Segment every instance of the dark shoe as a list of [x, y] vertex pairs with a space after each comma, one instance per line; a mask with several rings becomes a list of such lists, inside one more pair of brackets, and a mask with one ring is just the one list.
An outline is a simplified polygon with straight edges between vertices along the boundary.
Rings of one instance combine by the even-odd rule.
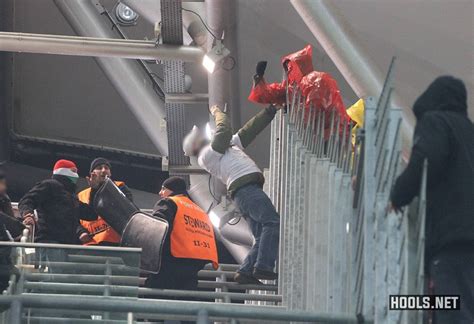
[[234, 281], [240, 284], [256, 284], [258, 285], [263, 284], [262, 282], [255, 278], [250, 274], [239, 272], [237, 272], [234, 276]]
[[265, 280], [277, 280], [278, 278], [278, 274], [271, 271], [268, 271], [255, 268], [253, 272], [253, 277], [258, 279]]

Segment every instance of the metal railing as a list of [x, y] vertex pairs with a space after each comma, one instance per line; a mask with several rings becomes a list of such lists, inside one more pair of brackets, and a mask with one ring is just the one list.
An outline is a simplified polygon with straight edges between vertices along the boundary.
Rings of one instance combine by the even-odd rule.
[[287, 92], [287, 111], [279, 113], [272, 124], [271, 137], [270, 164], [267, 191], [281, 215], [279, 270], [280, 274], [279, 287], [283, 305], [292, 310], [322, 311], [337, 314], [359, 314], [367, 321], [378, 323], [413, 323], [421, 313], [388, 311], [389, 295], [421, 293], [423, 288], [423, 273], [425, 184], [421, 188], [420, 199], [409, 207], [403, 215], [390, 214], [387, 209], [390, 190], [398, 173], [402, 168], [400, 141], [401, 110], [391, 106], [392, 80], [394, 61], [392, 59], [382, 93], [379, 98], [365, 98], [365, 126], [359, 132], [355, 144], [351, 143], [351, 123], [325, 111], [318, 111], [307, 104], [299, 89], [293, 85]]
[[[0, 305], [6, 305], [10, 308], [0, 316], [0, 322], [12, 324], [21, 323], [62, 323], [66, 322], [81, 323], [134, 323], [140, 319], [155, 320], [171, 319], [176, 320], [199, 320], [202, 324], [211, 321], [225, 322], [239, 320], [246, 322], [259, 321], [289, 321], [343, 323], [356, 323], [355, 317], [334, 315], [320, 312], [292, 312], [279, 305], [282, 297], [276, 293], [277, 285], [239, 285], [231, 280], [237, 265], [223, 264], [217, 272], [206, 266], [199, 274], [199, 287], [203, 289], [199, 291], [186, 291], [162, 289], [153, 289], [141, 287], [144, 281], [139, 275], [139, 257], [140, 249], [132, 248], [79, 246], [41, 243], [0, 242], [0, 246], [14, 247], [19, 250], [32, 249], [34, 253], [28, 263], [16, 264], [20, 271], [18, 277], [13, 276], [7, 289], [0, 298]], [[56, 250], [61, 252], [59, 259], [54, 253], [55, 259], [39, 259], [35, 256], [46, 250]], [[254, 302], [266, 303], [274, 306], [260, 306], [241, 304]], [[253, 291], [267, 291], [271, 293], [267, 295], [249, 292]], [[217, 277], [226, 279], [221, 281], [215, 281]]]

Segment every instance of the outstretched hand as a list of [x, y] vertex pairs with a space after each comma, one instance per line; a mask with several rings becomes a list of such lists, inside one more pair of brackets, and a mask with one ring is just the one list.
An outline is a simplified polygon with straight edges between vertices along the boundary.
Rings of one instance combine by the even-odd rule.
[[221, 110], [219, 106], [218, 105], [214, 105], [210, 107], [209, 111], [212, 116], [216, 116], [214, 115], [218, 112], [221, 112]]

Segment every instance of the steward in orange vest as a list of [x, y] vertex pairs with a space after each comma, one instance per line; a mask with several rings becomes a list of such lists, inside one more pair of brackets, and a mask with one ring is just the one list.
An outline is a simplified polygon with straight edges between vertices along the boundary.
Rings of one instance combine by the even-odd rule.
[[[84, 245], [119, 245], [121, 240], [120, 234], [115, 231], [105, 220], [98, 216], [97, 220], [91, 221], [80, 220], [81, 225], [77, 231]], [[95, 195], [95, 192], [105, 180], [106, 178], [111, 177], [111, 166], [109, 161], [103, 158], [97, 158], [91, 163], [90, 173], [90, 177], [87, 178], [91, 186], [78, 194], [78, 199], [82, 202], [88, 204], [92, 203]], [[133, 201], [132, 193], [123, 181], [114, 181], [114, 182], [129, 200]]]
[[153, 215], [161, 217], [167, 220], [169, 224], [169, 231], [164, 243], [161, 269], [159, 274], [150, 276], [146, 281], [146, 286], [151, 288], [196, 290], [198, 282], [198, 272], [208, 263], [212, 263], [216, 268], [218, 264], [218, 255], [213, 226], [207, 214], [189, 198], [184, 180], [179, 177], [171, 177], [164, 182], [159, 195], [163, 198], [157, 202], [154, 208]]

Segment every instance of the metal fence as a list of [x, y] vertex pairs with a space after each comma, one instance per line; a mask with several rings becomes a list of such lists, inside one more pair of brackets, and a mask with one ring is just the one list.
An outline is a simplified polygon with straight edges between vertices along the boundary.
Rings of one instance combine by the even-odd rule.
[[[138, 266], [140, 249], [130, 248], [81, 246], [54, 244], [11, 242], [0, 242], [0, 248], [12, 247], [19, 252], [16, 264], [19, 273], [12, 274], [9, 286], [0, 297], [0, 306], [8, 309], [0, 315], [0, 323], [118, 323], [159, 322], [166, 320], [197, 320], [201, 323], [207, 323], [211, 321], [240, 323], [255, 322], [276, 322], [281, 321], [343, 323], [356, 323], [355, 316], [336, 315], [319, 312], [294, 312], [280, 306], [281, 296], [277, 294], [277, 286], [273, 284], [259, 285], [240, 285], [232, 281], [237, 265], [222, 264], [217, 271], [207, 265], [199, 274], [199, 291], [186, 291], [162, 289], [154, 289], [143, 287], [144, 277], [140, 277]], [[46, 251], [60, 252], [48, 254], [49, 259], [36, 257]], [[258, 303], [258, 305], [246, 305], [249, 303]], [[27, 255], [24, 250], [31, 250]]]
[[[401, 111], [391, 105], [393, 60], [390, 66], [383, 90], [379, 98], [365, 98], [365, 127], [359, 131], [356, 142], [351, 144], [350, 122], [346, 123], [334, 115], [326, 115], [308, 106], [298, 88], [294, 86], [287, 91], [287, 111], [277, 115], [271, 129], [270, 167], [267, 191], [281, 215], [281, 227], [279, 269], [280, 274], [279, 289], [283, 299], [283, 305], [292, 310], [305, 310], [344, 314], [361, 314], [368, 321], [379, 323], [411, 323], [420, 321], [421, 313], [388, 311], [389, 295], [398, 294], [421, 293], [423, 288], [424, 216], [425, 196], [423, 188], [419, 200], [411, 205], [402, 216], [387, 212], [389, 193], [396, 176], [402, 168], [400, 139]], [[330, 120], [329, 135], [326, 129]]]

